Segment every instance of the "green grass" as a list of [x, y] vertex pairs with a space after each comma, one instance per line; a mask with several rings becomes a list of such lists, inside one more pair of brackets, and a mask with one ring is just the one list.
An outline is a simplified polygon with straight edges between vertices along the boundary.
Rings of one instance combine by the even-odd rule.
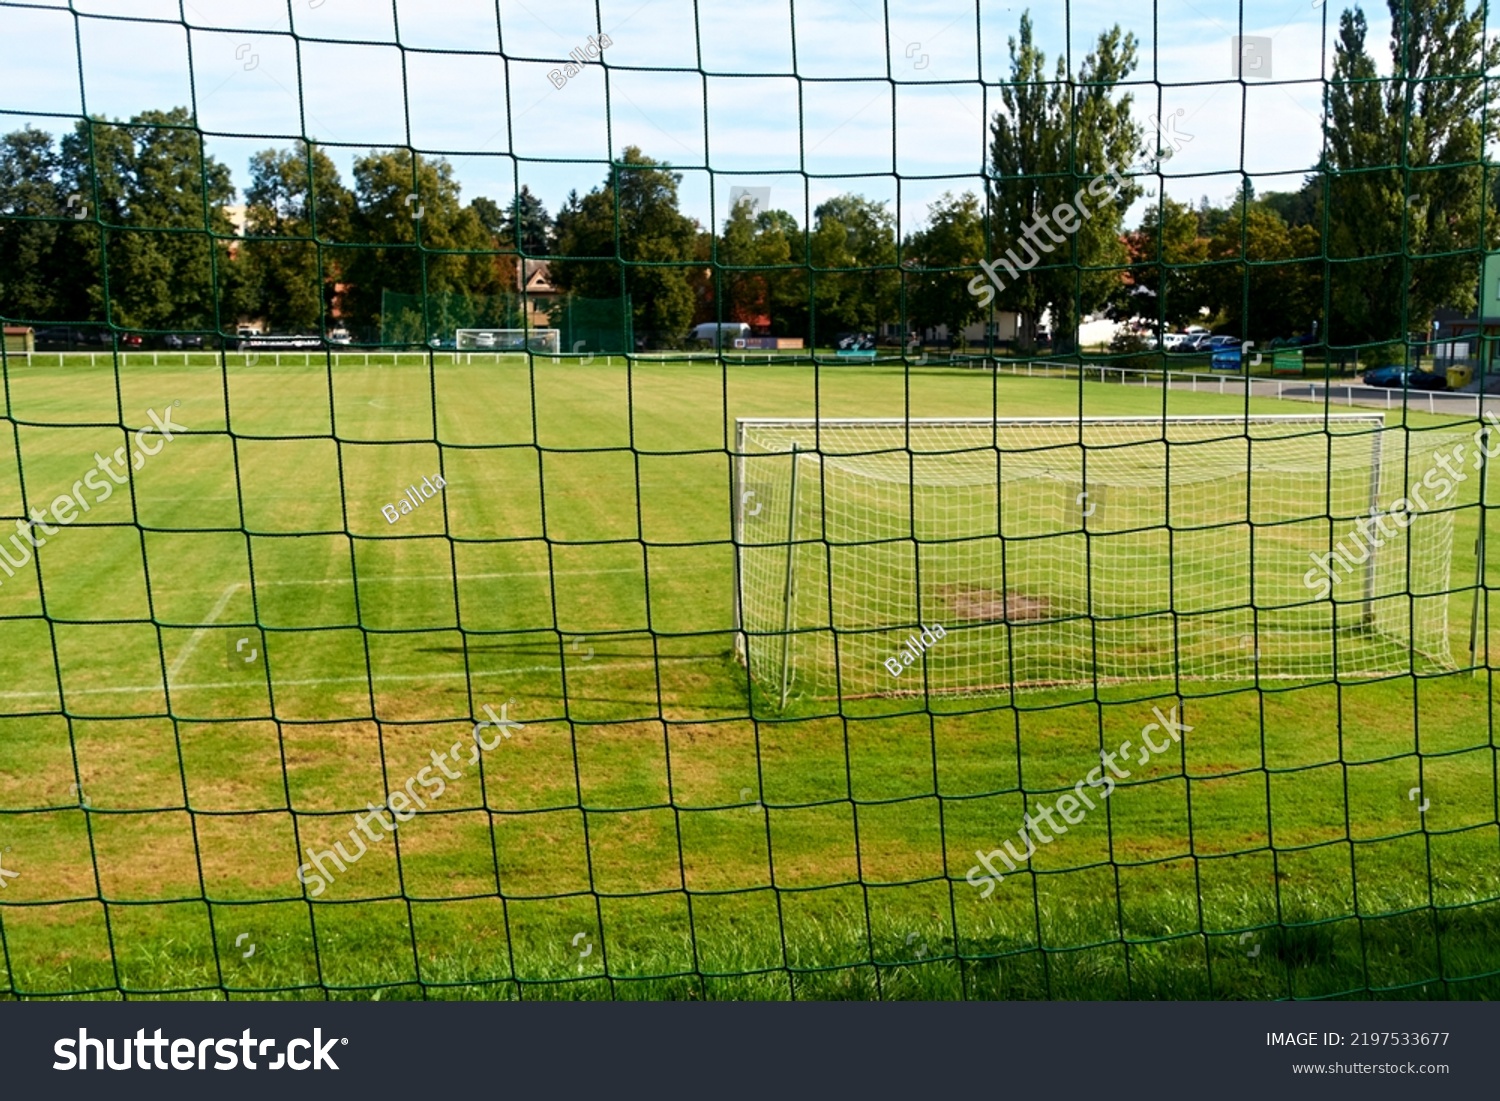
[[[19, 873], [0, 896], [0, 992], [15, 997], [179, 996], [393, 998], [1488, 997], [1500, 992], [1500, 861], [1488, 671], [1340, 684], [1181, 685], [1190, 736], [1121, 785], [1109, 802], [984, 900], [963, 880], [976, 848], [992, 849], [1028, 809], [1049, 801], [1175, 698], [1153, 683], [1083, 699], [1042, 692], [956, 704], [893, 699], [863, 710], [816, 706], [787, 719], [752, 703], [735, 653], [730, 444], [735, 417], [1006, 416], [1313, 411], [1310, 405], [939, 368], [623, 363], [428, 364], [411, 355], [327, 366], [108, 363], [6, 364], [0, 512], [52, 501], [156, 408], [190, 429], [134, 473], [134, 504], [123, 489], [47, 541], [39, 566], [0, 583], [0, 864]], [[398, 832], [311, 901], [296, 878], [300, 847], [329, 848], [363, 811], [505, 703], [524, 725]], [[1456, 514], [1453, 651], [1466, 659], [1476, 509]], [[442, 468], [446, 494], [390, 525], [379, 509]], [[1452, 419], [1409, 413], [1411, 428], [1451, 427]], [[1424, 817], [1406, 795], [1416, 785], [1432, 803]], [[259, 653], [248, 665], [233, 648], [244, 637]]]

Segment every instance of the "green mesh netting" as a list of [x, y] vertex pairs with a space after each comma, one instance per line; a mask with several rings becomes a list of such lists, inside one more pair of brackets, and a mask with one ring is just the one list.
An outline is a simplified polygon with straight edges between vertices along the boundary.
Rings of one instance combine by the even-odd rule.
[[[390, 20], [295, 4], [246, 32], [184, 9], [98, 13], [0, 2], [0, 34], [28, 77], [0, 85], [0, 321], [4, 320], [0, 575], [0, 995], [12, 998], [1069, 998], [1490, 997], [1500, 993], [1500, 847], [1488, 616], [1486, 405], [1495, 292], [1492, 53], [1483, 9], [1398, 0], [1383, 14], [1316, 7], [1277, 31], [1231, 9], [1188, 39], [1165, 3], [1105, 17], [1074, 4], [1035, 16], [980, 4], [941, 27], [898, 12], [704, 8], [652, 32], [651, 14], [591, 10], [546, 34], [506, 4], [455, 31], [454, 13], [394, 4]], [[561, 355], [451, 346], [457, 330], [557, 328]], [[279, 130], [219, 110], [226, 85], [295, 106]], [[335, 109], [383, 102], [408, 136], [381, 145]], [[120, 73], [147, 62], [161, 102], [121, 108]], [[871, 34], [864, 54], [815, 47], [846, 34]], [[1396, 385], [1366, 388], [1355, 374], [1384, 364]], [[1173, 49], [1215, 66], [1168, 72]], [[1450, 372], [1460, 392], [1418, 390]]]

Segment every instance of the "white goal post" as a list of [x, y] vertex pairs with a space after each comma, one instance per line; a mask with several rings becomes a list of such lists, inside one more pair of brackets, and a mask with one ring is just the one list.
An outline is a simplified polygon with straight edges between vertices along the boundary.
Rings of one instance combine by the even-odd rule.
[[738, 419], [733, 459], [738, 649], [756, 693], [780, 709], [794, 696], [819, 699], [1097, 687], [1130, 682], [1313, 680], [1453, 668], [1447, 618], [1455, 504], [1390, 511], [1432, 469], [1434, 456], [1473, 434], [1387, 429], [1380, 413], [967, 419]]
[[471, 328], [456, 329], [455, 346], [458, 351], [471, 352], [542, 352], [556, 355], [560, 349], [560, 333], [559, 329]]

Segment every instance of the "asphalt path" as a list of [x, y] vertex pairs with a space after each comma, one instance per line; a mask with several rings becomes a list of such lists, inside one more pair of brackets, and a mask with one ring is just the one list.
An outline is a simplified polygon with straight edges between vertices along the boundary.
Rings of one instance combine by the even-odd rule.
[[[1500, 394], [1390, 389], [1366, 386], [1357, 381], [1325, 383], [1295, 379], [1256, 378], [1248, 380], [1253, 397], [1301, 401], [1331, 407], [1400, 410], [1404, 403], [1410, 411], [1474, 418], [1486, 410], [1500, 416]], [[1169, 385], [1176, 390], [1210, 393], [1242, 394], [1247, 380], [1241, 376], [1194, 375], [1188, 378], [1174, 377]], [[1160, 377], [1126, 376], [1125, 385], [1160, 386]]]

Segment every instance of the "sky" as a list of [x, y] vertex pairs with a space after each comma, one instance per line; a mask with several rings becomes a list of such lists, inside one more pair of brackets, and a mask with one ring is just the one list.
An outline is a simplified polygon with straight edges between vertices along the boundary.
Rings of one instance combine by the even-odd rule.
[[[555, 0], [71, 0], [0, 1], [0, 127], [7, 131], [29, 124], [60, 134], [83, 113], [122, 119], [147, 109], [194, 106], [211, 154], [244, 186], [250, 154], [303, 136], [325, 144], [349, 184], [353, 159], [372, 148], [408, 145], [448, 157], [468, 199], [483, 195], [505, 205], [523, 181], [554, 213], [571, 188], [583, 193], [602, 183], [609, 160], [631, 144], [682, 173], [681, 209], [704, 225], [723, 225], [733, 187], [770, 187], [770, 206], [791, 211], [802, 225], [821, 201], [847, 191], [890, 203], [902, 235], [921, 227], [930, 204], [945, 192], [979, 191], [989, 128], [1024, 4], [990, 0]], [[1100, 33], [1116, 23], [1139, 39], [1139, 65], [1130, 82], [1135, 118], [1148, 127], [1166, 118], [1179, 150], [1148, 187], [1181, 201], [1226, 200], [1249, 172], [1258, 192], [1295, 189], [1319, 156], [1322, 80], [1331, 72], [1339, 6], [1315, 0], [1043, 0], [1031, 6], [1036, 41], [1052, 65], [1063, 55], [1074, 72]], [[1370, 50], [1387, 73], [1389, 18], [1383, 4], [1367, 8]], [[603, 58], [555, 86], [570, 53], [602, 35], [611, 39]], [[1243, 81], [1235, 77], [1236, 36], [1250, 36]]]

